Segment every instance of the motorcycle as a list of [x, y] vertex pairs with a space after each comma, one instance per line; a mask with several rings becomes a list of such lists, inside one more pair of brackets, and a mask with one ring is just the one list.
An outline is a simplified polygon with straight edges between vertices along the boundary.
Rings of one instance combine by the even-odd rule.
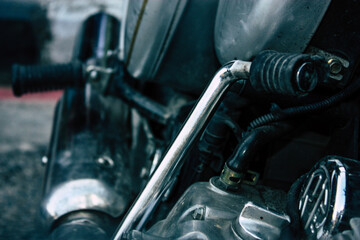
[[266, 0], [243, 1], [221, 0], [156, 0], [127, 1], [127, 15], [122, 22], [103, 11], [91, 16], [84, 22], [78, 38], [71, 63], [58, 65], [38, 66], [13, 65], [13, 92], [17, 96], [32, 92], [65, 89], [62, 97], [57, 104], [46, 162], [46, 173], [41, 211], [51, 239], [289, 239], [360, 239], [360, 164], [358, 160], [359, 138], [359, 112], [358, 93], [360, 86], [358, 67], [360, 48], [358, 1]]

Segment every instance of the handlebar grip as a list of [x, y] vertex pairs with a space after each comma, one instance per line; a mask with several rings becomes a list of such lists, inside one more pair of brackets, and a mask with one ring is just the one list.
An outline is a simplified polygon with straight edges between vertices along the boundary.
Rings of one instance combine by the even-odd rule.
[[72, 62], [74, 63], [51, 65], [22, 65], [14, 64], [12, 67], [12, 87], [14, 95], [19, 97], [25, 93], [46, 91], [62, 89], [69, 87], [80, 87], [84, 85], [85, 81], [83, 74], [83, 65], [79, 62]]

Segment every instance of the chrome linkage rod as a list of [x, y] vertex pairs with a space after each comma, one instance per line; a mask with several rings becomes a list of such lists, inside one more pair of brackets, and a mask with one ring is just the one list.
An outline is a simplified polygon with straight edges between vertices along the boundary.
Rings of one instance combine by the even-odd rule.
[[251, 62], [241, 61], [237, 60], [226, 65], [217, 72], [200, 98], [189, 116], [183, 125], [177, 136], [168, 149], [161, 162], [147, 184], [128, 211], [115, 233], [112, 239], [120, 240], [123, 234], [133, 229], [136, 222], [138, 222], [148, 207], [152, 206], [173, 176], [177, 169], [181, 167], [184, 159], [183, 157], [187, 151], [201, 132], [205, 125], [208, 119], [215, 110], [221, 98], [229, 87], [238, 80], [245, 80], [249, 78]]

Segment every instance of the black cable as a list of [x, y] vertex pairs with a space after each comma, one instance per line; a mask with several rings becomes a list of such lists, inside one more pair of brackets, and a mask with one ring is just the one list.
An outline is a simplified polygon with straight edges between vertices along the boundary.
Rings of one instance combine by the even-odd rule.
[[351, 84], [347, 87], [341, 91], [330, 97], [319, 102], [314, 103], [306, 105], [293, 107], [284, 109], [283, 110], [266, 114], [257, 118], [250, 123], [250, 128], [254, 129], [255, 128], [274, 122], [284, 120], [288, 118], [303, 114], [316, 112], [317, 111], [323, 110], [340, 102], [358, 91], [360, 87], [360, 79], [358, 78]]

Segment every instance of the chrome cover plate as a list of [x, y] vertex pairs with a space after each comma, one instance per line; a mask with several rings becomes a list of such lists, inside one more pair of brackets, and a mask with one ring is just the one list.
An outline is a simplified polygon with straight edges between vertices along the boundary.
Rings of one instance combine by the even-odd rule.
[[[289, 224], [290, 220], [288, 216], [282, 213], [278, 213], [268, 209], [268, 207], [275, 208], [282, 208], [277, 205], [285, 199], [285, 193], [279, 191], [271, 192], [274, 190], [244, 186], [239, 194], [229, 193], [221, 190], [216, 187], [210, 182], [198, 182], [191, 186], [184, 194], [173, 208], [166, 219], [161, 221], [156, 224], [147, 232], [142, 234], [150, 236], [163, 237], [171, 239], [265, 239], [277, 239], [280, 235], [281, 230]], [[267, 194], [272, 194], [272, 197], [267, 197]]]
[[281, 234], [281, 230], [287, 226], [290, 222], [290, 218], [286, 215], [282, 215], [256, 205], [249, 201], [244, 207], [237, 221], [233, 226], [234, 232], [238, 234], [240, 238], [245, 239], [277, 239]]

